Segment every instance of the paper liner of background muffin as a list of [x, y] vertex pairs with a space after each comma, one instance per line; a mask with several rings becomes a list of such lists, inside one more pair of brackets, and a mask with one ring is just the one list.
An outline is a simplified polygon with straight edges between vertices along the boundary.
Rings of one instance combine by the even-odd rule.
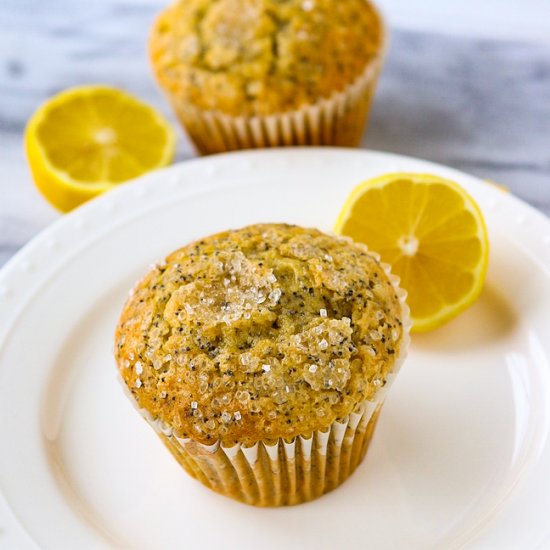
[[203, 110], [191, 104], [172, 90], [160, 72], [156, 73], [158, 81], [163, 88], [178, 117], [200, 154], [210, 154], [243, 149], [271, 147], [330, 145], [334, 146], [355, 147], [361, 143], [380, 72], [383, 64], [387, 38], [387, 32], [381, 15], [376, 11], [381, 35], [378, 53], [368, 61], [362, 74], [350, 85], [344, 89], [314, 103], [292, 111], [267, 115], [243, 116], [231, 116], [215, 110]]
[[[407, 293], [399, 287], [399, 278], [392, 274], [389, 264], [380, 263], [394, 287], [401, 305], [402, 335], [399, 353], [385, 381], [373, 398], [359, 403], [347, 417], [334, 422], [327, 428], [296, 436], [291, 439], [261, 440], [249, 447], [239, 444], [229, 447], [219, 441], [206, 445], [189, 438], [180, 438], [172, 434], [171, 428], [152, 416], [147, 410], [140, 408], [123, 380], [119, 377], [125, 392], [143, 417], [155, 430], [172, 454], [190, 475], [217, 492], [248, 504], [259, 506], [275, 506], [299, 504], [316, 498], [336, 488], [350, 476], [363, 459], [371, 439], [387, 392], [405, 359], [409, 344], [410, 314], [406, 299]], [[370, 255], [379, 261], [381, 256], [368, 250]]]

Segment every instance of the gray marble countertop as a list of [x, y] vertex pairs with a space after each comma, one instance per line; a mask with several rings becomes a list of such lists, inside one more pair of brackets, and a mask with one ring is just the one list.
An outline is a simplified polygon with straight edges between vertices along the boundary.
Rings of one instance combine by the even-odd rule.
[[[391, 48], [376, 97], [369, 127], [363, 145], [369, 148], [415, 156], [443, 163], [498, 182], [545, 213], [550, 214], [550, 43], [522, 42], [456, 36], [392, 28]], [[35, 108], [49, 96], [69, 86], [87, 83], [107, 83], [124, 88], [150, 102], [171, 117], [168, 106], [153, 81], [146, 56], [145, 40], [152, 18], [166, 4], [166, 0], [96, 0], [92, 2], [61, 0], [50, 2], [35, 0], [1, 0], [0, 12], [0, 266], [4, 263], [26, 242], [60, 216], [39, 195], [32, 183], [22, 147], [24, 125]], [[193, 156], [192, 149], [181, 133], [177, 159], [182, 160]]]

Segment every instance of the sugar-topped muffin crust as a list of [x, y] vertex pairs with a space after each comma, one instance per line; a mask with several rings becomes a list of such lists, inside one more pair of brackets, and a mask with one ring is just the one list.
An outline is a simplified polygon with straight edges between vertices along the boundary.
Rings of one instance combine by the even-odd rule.
[[290, 111], [328, 97], [352, 84], [364, 71], [370, 60], [382, 52], [383, 31], [378, 12], [365, 0], [181, 0], [161, 14], [154, 25], [150, 41], [150, 54], [158, 80], [173, 93], [201, 109], [220, 111], [229, 115], [262, 115]]
[[123, 311], [116, 333], [116, 359], [121, 375], [139, 405], [179, 437], [209, 444], [219, 440], [230, 446], [238, 442], [249, 446], [260, 440], [286, 438], [324, 428], [346, 416], [383, 386], [399, 352], [403, 336], [401, 301], [380, 262], [361, 245], [311, 229], [281, 224], [262, 224], [213, 235], [186, 246], [171, 254], [162, 265], [155, 266], [135, 288]]

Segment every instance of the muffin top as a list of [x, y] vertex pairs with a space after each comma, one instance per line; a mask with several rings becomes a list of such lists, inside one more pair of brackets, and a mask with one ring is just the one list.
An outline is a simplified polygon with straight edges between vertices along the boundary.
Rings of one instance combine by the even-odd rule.
[[369, 61], [381, 53], [383, 32], [379, 15], [366, 0], [181, 0], [161, 14], [154, 25], [150, 42], [151, 57], [158, 80], [174, 94], [201, 109], [221, 111], [229, 115], [263, 115], [288, 111], [313, 103], [347, 87], [363, 73]]
[[123, 310], [116, 334], [116, 359], [121, 375], [139, 405], [177, 435], [207, 444], [220, 440], [229, 447], [238, 442], [249, 445], [264, 439], [288, 438], [325, 428], [338, 419], [342, 419], [383, 387], [399, 353], [403, 338], [402, 305], [395, 288], [377, 258], [362, 245], [315, 230], [287, 225], [263, 224], [217, 234], [188, 245], [171, 254], [164, 264], [154, 267], [135, 288]]

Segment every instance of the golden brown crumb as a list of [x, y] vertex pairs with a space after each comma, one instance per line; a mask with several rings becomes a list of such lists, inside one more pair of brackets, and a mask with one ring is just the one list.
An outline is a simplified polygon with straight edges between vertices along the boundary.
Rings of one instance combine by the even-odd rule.
[[135, 289], [124, 308], [116, 334], [116, 358], [121, 375], [141, 408], [170, 428], [174, 435], [208, 444], [220, 440], [229, 446], [237, 442], [249, 445], [264, 439], [289, 438], [329, 426], [335, 419], [342, 419], [383, 386], [399, 352], [403, 334], [401, 304], [384, 268], [363, 246], [315, 230], [280, 224], [265, 224], [217, 234], [183, 247], [169, 256], [164, 264], [153, 268]]
[[352, 84], [364, 71], [370, 60], [381, 54], [383, 29], [378, 14], [366, 0], [181, 0], [160, 15], [153, 29], [150, 42], [150, 53], [157, 77], [163, 86], [195, 106], [207, 110], [217, 110], [230, 115], [272, 114], [296, 109], [328, 97]]

